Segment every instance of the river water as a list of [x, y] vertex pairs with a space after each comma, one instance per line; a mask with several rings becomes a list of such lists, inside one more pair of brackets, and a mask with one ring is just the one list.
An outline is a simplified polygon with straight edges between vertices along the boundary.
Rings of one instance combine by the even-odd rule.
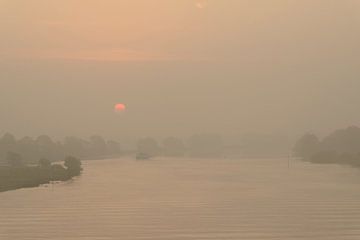
[[214, 160], [161, 158], [148, 161], [137, 161], [130, 159], [120, 159], [85, 162], [83, 175], [69, 182], [29, 189], [24, 189], [0, 193], [0, 240], [129, 240], [136, 239], [157, 240], [250, 239], [310, 239], [333, 240], [360, 239], [360, 170], [334, 165], [317, 165], [293, 160], [288, 168], [287, 159], [247, 159], [243, 160], [229, 159]]

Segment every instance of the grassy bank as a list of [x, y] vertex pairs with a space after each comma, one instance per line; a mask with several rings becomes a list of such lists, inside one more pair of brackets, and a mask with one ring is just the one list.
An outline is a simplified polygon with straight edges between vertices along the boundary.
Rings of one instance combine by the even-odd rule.
[[9, 167], [11, 166], [0, 167], [0, 192], [17, 189], [35, 187], [55, 181], [66, 181], [71, 179], [76, 176], [80, 175], [82, 170], [81, 163], [78, 159], [70, 158], [65, 160], [64, 166], [60, 164], [56, 164], [44, 166], [27, 166]]

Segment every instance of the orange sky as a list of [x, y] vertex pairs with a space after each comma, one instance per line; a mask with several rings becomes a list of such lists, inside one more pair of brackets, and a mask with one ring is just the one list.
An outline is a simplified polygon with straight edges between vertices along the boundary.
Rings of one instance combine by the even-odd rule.
[[[220, 30], [226, 35], [232, 35], [234, 30], [247, 34], [263, 26], [267, 20], [276, 17], [277, 13], [291, 7], [291, 1], [282, 1], [276, 0], [269, 4], [263, 2], [229, 0], [225, 1], [206, 0], [125, 0], [121, 1], [113, 0], [100, 1], [96, 0], [70, 0], [56, 1], [34, 0], [29, 1], [9, 0], [1, 0], [0, 5], [3, 20], [1, 24], [8, 36], [2, 46], [5, 55], [16, 57], [51, 58], [64, 58], [86, 60], [132, 61], [188, 59], [192, 60], [208, 58], [208, 54], [201, 53], [206, 50], [208, 38], [219, 37], [215, 35]], [[243, 38], [244, 43], [250, 39]]]
[[[360, 123], [360, 114], [358, 110], [360, 79], [359, 65], [360, 59], [360, 0], [133, 0], [0, 0], [0, 86], [2, 90], [0, 97], [3, 130], [35, 135], [39, 133], [72, 134], [104, 133], [110, 135], [123, 134], [188, 134], [202, 132], [232, 133], [248, 131], [269, 132], [277, 131], [302, 133], [306, 131], [320, 129], [325, 132], [355, 124]], [[116, 102], [126, 103], [127, 109], [119, 125], [119, 118], [114, 118], [113, 107]]]

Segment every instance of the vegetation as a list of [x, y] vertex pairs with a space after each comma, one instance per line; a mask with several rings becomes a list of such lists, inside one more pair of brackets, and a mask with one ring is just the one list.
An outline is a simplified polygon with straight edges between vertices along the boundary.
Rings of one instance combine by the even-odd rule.
[[185, 145], [182, 140], [174, 137], [167, 137], [163, 142], [163, 154], [166, 156], [180, 157], [185, 155], [186, 151]]
[[71, 179], [76, 176], [80, 175], [82, 170], [81, 165], [81, 161], [74, 157], [68, 156], [64, 161], [64, 165], [60, 164], [53, 164], [47, 159], [40, 159], [37, 166], [27, 166], [22, 163], [21, 156], [15, 153], [9, 152], [8, 156], [9, 166], [0, 167], [0, 192], [4, 191], [17, 189], [22, 188], [35, 187], [55, 181], [66, 181]]
[[115, 141], [107, 141], [99, 136], [92, 136], [89, 140], [85, 140], [75, 137], [67, 137], [61, 142], [52, 140], [49, 136], [43, 135], [36, 138], [25, 137], [18, 140], [11, 134], [8, 133], [0, 138], [0, 165], [8, 165], [36, 164], [41, 159], [46, 159], [51, 162], [56, 162], [61, 160], [70, 155], [82, 159], [90, 159], [107, 157], [118, 156], [122, 153], [119, 143]]
[[319, 151], [320, 147], [320, 142], [317, 136], [313, 134], [308, 133], [301, 137], [296, 143], [294, 148], [294, 152], [296, 156], [301, 157], [307, 159], [309, 158]]
[[75, 157], [69, 156], [64, 161], [64, 165], [67, 169], [67, 172], [68, 170], [70, 176], [76, 176], [80, 174], [82, 170], [81, 165], [81, 161]]
[[222, 157], [224, 153], [224, 149], [223, 142], [221, 137], [217, 135], [204, 134], [202, 135], [195, 135], [190, 138], [188, 142], [189, 150], [189, 155], [193, 157]]
[[164, 139], [161, 145], [153, 138], [143, 138], [138, 141], [137, 146], [137, 153], [139, 157], [146, 156], [146, 158], [149, 158], [161, 155], [163, 156], [180, 157], [186, 156], [197, 157], [222, 157], [224, 153], [224, 148], [222, 140], [220, 136], [214, 135], [195, 135], [190, 138], [186, 144], [180, 139], [173, 137], [169, 137]]
[[137, 144], [137, 150], [138, 154], [143, 155], [145, 155], [149, 157], [153, 157], [159, 155], [160, 153], [160, 146], [159, 148], [157, 141], [152, 138], [142, 138], [144, 139], [140, 139]]
[[23, 165], [23, 161], [21, 155], [17, 153], [12, 152], [8, 152], [7, 155], [7, 159], [8, 165], [14, 168], [18, 167], [22, 167]]
[[304, 160], [309, 161], [314, 163], [329, 164], [343, 164], [352, 166], [356, 167], [360, 167], [360, 128], [353, 126], [345, 129], [341, 129], [334, 132], [320, 141], [315, 135], [311, 134], [307, 134], [300, 138], [295, 145], [294, 150], [295, 155], [302, 158]]

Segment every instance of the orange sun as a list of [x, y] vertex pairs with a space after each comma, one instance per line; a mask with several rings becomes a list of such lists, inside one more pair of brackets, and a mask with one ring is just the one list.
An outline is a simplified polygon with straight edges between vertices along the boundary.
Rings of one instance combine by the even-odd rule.
[[121, 103], [119, 103], [114, 106], [114, 111], [117, 113], [121, 113], [125, 111], [126, 109], [126, 108], [125, 104]]
[[197, 8], [202, 9], [206, 8], [208, 4], [207, 0], [198, 0], [195, 4]]

